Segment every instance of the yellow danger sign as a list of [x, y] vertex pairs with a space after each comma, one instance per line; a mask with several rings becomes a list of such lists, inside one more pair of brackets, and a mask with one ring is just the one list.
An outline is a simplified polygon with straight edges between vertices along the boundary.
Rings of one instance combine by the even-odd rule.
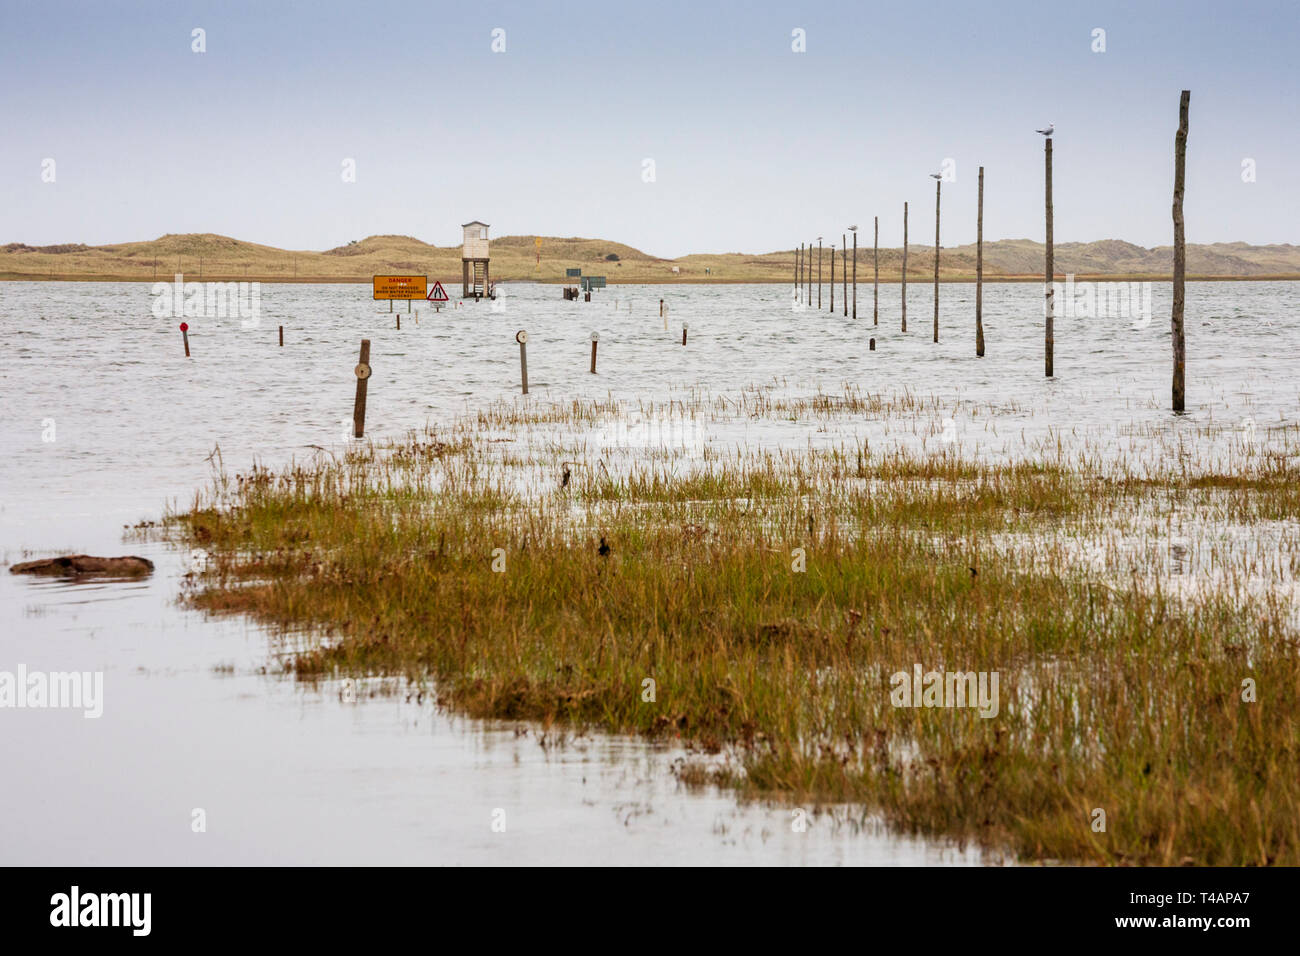
[[374, 275], [373, 280], [373, 298], [377, 300], [388, 299], [392, 300], [415, 299], [424, 299], [427, 294], [427, 277], [422, 275], [417, 276], [405, 275]]

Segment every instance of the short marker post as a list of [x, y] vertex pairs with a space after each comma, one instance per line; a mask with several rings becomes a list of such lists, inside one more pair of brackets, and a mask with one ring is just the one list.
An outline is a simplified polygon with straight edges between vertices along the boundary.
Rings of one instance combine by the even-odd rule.
[[180, 325], [180, 331], [182, 332], [185, 356], [188, 358], [190, 357], [190, 350], [188, 340], [188, 324], [183, 321]]
[[283, 327], [282, 324], [279, 328], [279, 346], [283, 348], [284, 342], [284, 336]]
[[596, 331], [592, 331], [591, 336], [591, 346], [590, 369], [590, 374], [596, 374], [597, 358], [597, 347], [600, 334]]
[[515, 339], [519, 343], [520, 351], [521, 380], [522, 394], [528, 394], [527, 360], [526, 359], [526, 343], [528, 339], [528, 334], [525, 330], [521, 330], [516, 333]]
[[687, 341], [687, 323], [683, 322], [682, 329], [682, 345], [686, 347]]
[[366, 407], [368, 381], [372, 371], [369, 364], [370, 348], [370, 340], [364, 338], [361, 343], [359, 361], [354, 370], [357, 380], [354, 407], [354, 438], [363, 438]]

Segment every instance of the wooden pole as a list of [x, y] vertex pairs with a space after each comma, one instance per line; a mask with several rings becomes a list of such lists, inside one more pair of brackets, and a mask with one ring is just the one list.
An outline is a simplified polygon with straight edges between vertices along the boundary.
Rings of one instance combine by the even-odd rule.
[[1172, 212], [1174, 233], [1173, 300], [1171, 323], [1173, 356], [1172, 409], [1177, 412], [1185, 412], [1185, 336], [1184, 317], [1185, 295], [1185, 226], [1183, 208], [1185, 181], [1185, 160], [1188, 131], [1188, 118], [1190, 91], [1182, 90], [1180, 99], [1178, 128], [1175, 141], [1175, 174]]
[[371, 369], [369, 364], [370, 348], [370, 340], [364, 338], [361, 343], [359, 363], [354, 370], [357, 380], [354, 404], [354, 438], [363, 438], [366, 407], [368, 380], [371, 374]]
[[795, 297], [797, 301], [799, 289], [800, 261], [802, 250], [802, 243], [800, 249], [796, 252], [795, 259], [795, 280], [794, 287]]
[[856, 301], [857, 283], [856, 276], [857, 254], [857, 234], [855, 228], [853, 247], [854, 254], [853, 261], [853, 283], [852, 316], [856, 321]]
[[983, 357], [985, 353], [984, 334], [982, 323], [982, 233], [984, 178], [984, 169], [981, 165], [979, 169], [978, 183], [977, 242], [976, 290], [976, 351], [977, 357]]
[[180, 325], [180, 329], [182, 332], [185, 357], [191, 357], [188, 341], [188, 324], [183, 321]]
[[1052, 180], [1052, 138], [1048, 136], [1045, 143], [1045, 202], [1046, 236], [1045, 289], [1046, 312], [1045, 329], [1045, 377], [1053, 377], [1054, 345], [1054, 291], [1053, 287], [1054, 271]]
[[519, 344], [520, 350], [521, 384], [522, 394], [527, 395], [528, 391], [527, 363], [526, 358], [526, 343], [528, 339], [527, 331], [521, 330], [516, 335], [516, 340]]
[[846, 235], [842, 233], [842, 242], [841, 246], [842, 258], [842, 313], [844, 317], [848, 317], [848, 273], [847, 252], [848, 248]]
[[818, 286], [817, 307], [819, 311], [822, 306], [822, 240], [819, 236], [818, 243], [818, 257], [817, 261], [818, 267]]
[[878, 220], [878, 216], [874, 217], [873, 260], [874, 265], [873, 292], [873, 326], [878, 324], [878, 280], [879, 272], [878, 249], [878, 235], [879, 231]]
[[682, 328], [682, 345], [686, 347], [687, 341], [687, 325], [684, 321]]
[[284, 338], [283, 327], [282, 324], [279, 328], [279, 346], [283, 348], [284, 342]]
[[835, 247], [833, 243], [830, 248], [831, 255], [830, 258], [830, 284], [829, 311], [833, 314], [835, 310], [834, 302], [835, 282], [834, 270], [835, 264]]
[[806, 259], [805, 274], [805, 304], [810, 307], [812, 302], [811, 293], [811, 241], [809, 241]]
[[904, 202], [904, 239], [902, 269], [901, 292], [902, 318], [901, 331], [907, 332], [906, 313], [906, 277], [908, 242], [908, 203]]
[[936, 180], [936, 228], [934, 274], [934, 300], [933, 323], [933, 342], [937, 343], [939, 339], [939, 276], [940, 254], [940, 218], [941, 180]]
[[400, 313], [396, 318], [396, 330], [400, 331], [401, 327]]
[[599, 336], [597, 331], [591, 332], [591, 346], [590, 369], [590, 374], [596, 374], [597, 356], [597, 348]]

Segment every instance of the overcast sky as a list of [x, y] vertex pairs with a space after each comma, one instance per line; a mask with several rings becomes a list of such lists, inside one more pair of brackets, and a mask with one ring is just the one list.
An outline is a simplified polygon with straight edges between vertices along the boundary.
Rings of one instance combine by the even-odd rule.
[[[949, 158], [957, 175], [943, 195], [945, 246], [974, 241], [977, 166], [986, 166], [986, 238], [1043, 238], [1043, 149], [1035, 128], [1053, 121], [1056, 241], [1121, 238], [1146, 246], [1170, 244], [1173, 146], [1180, 89], [1192, 90], [1186, 209], [1188, 241], [1300, 242], [1300, 10], [1296, 2], [944, 2], [889, 4], [860, 0], [802, 3], [647, 0], [635, 3], [249, 2], [0, 1], [0, 242], [99, 244], [209, 231], [280, 247], [321, 250], [375, 233], [405, 233], [439, 245], [459, 244], [462, 221], [484, 219], [494, 234], [578, 235], [622, 241], [656, 255], [778, 249], [880, 218], [881, 244], [900, 245], [903, 200], [911, 201], [913, 241], [928, 243], [933, 230], [934, 172]], [[194, 28], [205, 30], [206, 53], [192, 52]], [[793, 52], [795, 29], [804, 31], [807, 52]], [[1255, 182], [1243, 182], [1244, 160], [1254, 160]], [[355, 162], [355, 182], [344, 182], [345, 160]]]

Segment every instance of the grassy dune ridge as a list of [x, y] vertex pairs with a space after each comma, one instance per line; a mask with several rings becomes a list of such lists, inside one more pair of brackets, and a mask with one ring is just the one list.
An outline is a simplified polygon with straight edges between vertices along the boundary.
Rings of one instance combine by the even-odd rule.
[[[949, 450], [874, 449], [863, 443], [770, 452], [642, 450], [624, 458], [588, 439], [532, 439], [545, 424], [582, 432], [628, 413], [615, 402], [497, 405], [437, 431], [232, 477], [223, 470], [190, 507], [168, 517], [172, 536], [211, 555], [188, 599], [210, 612], [243, 614], [299, 637], [291, 668], [302, 681], [341, 675], [395, 675], [436, 689], [441, 703], [462, 713], [685, 740], [698, 756], [679, 772], [688, 784], [712, 783], [796, 805], [849, 801], [875, 809], [901, 830], [970, 840], [1032, 860], [1157, 864], [1300, 864], [1300, 637], [1292, 588], [1300, 560], [1293, 520], [1300, 511], [1295, 435], [1279, 455], [1239, 450], [1230, 468], [1195, 473], [1154, 462], [1109, 462], [1085, 448], [1069, 454], [1045, 441], [1015, 461], [990, 462]], [[961, 707], [897, 708], [890, 699], [892, 673], [923, 671], [998, 672], [1001, 694], [995, 718]], [[767, 414], [912, 416], [924, 424], [943, 411], [914, 397], [824, 396], [765, 404]], [[726, 402], [649, 410], [651, 414], [726, 417]], [[1106, 831], [1092, 829], [1096, 809], [1106, 811]], [[1256, 700], [1242, 700], [1248, 677]]]
[[[168, 235], [155, 240], [96, 246], [69, 244], [37, 247], [18, 243], [0, 244], [0, 279], [48, 279], [161, 281], [181, 272], [189, 279], [279, 282], [369, 282], [374, 274], [424, 274], [447, 283], [461, 281], [460, 246], [437, 247], [410, 236], [390, 235], [373, 236], [325, 251], [285, 250], [213, 234]], [[535, 235], [496, 238], [491, 242], [492, 274], [495, 280], [563, 282], [566, 268], [581, 268], [585, 274], [605, 275], [611, 283], [731, 282], [794, 282], [795, 250], [758, 253], [693, 254], [674, 259], [658, 258], [627, 245], [603, 239], [543, 237], [539, 265]], [[1115, 239], [1084, 243], [1058, 243], [1054, 248], [1058, 276], [1169, 280], [1172, 268], [1171, 247], [1145, 248]], [[1252, 246], [1245, 243], [1189, 244], [1187, 266], [1189, 278], [1300, 278], [1300, 247], [1289, 245]], [[1044, 245], [1027, 239], [985, 242], [985, 277], [991, 281], [1034, 281], [1042, 277]], [[976, 257], [974, 244], [941, 250], [942, 281], [974, 281]], [[909, 280], [933, 279], [933, 246], [920, 242], [909, 247]], [[882, 247], [879, 254], [881, 280], [893, 283], [901, 278], [902, 248]], [[859, 284], [872, 282], [873, 254], [869, 243], [858, 249]], [[830, 282], [830, 247], [823, 249], [822, 276]], [[842, 281], [841, 262], [836, 261], [836, 281]], [[816, 252], [810, 262], [816, 282]]]

